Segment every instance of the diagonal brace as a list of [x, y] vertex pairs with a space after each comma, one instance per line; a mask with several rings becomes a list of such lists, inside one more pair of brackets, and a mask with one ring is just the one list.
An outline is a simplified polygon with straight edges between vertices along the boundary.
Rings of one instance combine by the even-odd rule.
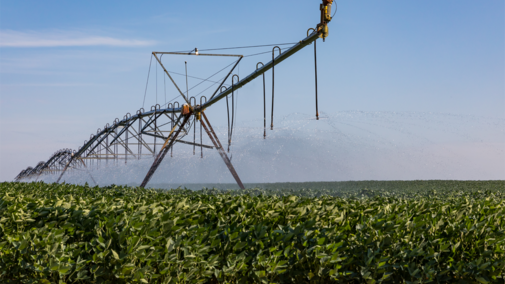
[[180, 94], [184, 99], [188, 105], [191, 105], [189, 101], [180, 89], [173, 79], [170, 75], [169, 73], [165, 68], [161, 61], [158, 57], [154, 51], [153, 53], [152, 53], [160, 65], [163, 69], [166, 74], [170, 79]]
[[[146, 176], [143, 181], [140, 187], [144, 188], [151, 178], [164, 158], [168, 151], [173, 145], [184, 126], [188, 121], [191, 115], [189, 114], [185, 115], [181, 114], [176, 122], [174, 127], [168, 137], [165, 143], [161, 149], [158, 155], [154, 161]], [[178, 123], [184, 115], [184, 119], [184, 120], [175, 133], [172, 139], [172, 135], [176, 127], [178, 127]]]

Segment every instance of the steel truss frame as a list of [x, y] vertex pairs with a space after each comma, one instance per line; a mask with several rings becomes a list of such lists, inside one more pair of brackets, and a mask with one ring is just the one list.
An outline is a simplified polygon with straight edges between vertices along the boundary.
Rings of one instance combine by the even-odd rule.
[[[34, 168], [30, 167], [22, 171], [14, 178], [17, 181], [38, 179], [42, 174], [53, 174], [60, 173], [57, 183], [61, 180], [64, 174], [68, 169], [79, 170], [86, 170], [93, 180], [88, 168], [98, 168], [103, 164], [118, 164], [124, 160], [125, 165], [129, 159], [140, 159], [144, 157], [155, 157], [154, 162], [142, 183], [142, 187], [146, 186], [159, 165], [169, 151], [172, 153], [174, 145], [178, 143], [200, 147], [203, 155], [203, 148], [217, 150], [241, 189], [245, 188], [204, 112], [204, 110], [241, 88], [256, 78], [262, 75], [264, 81], [264, 73], [273, 68], [300, 50], [318, 39], [327, 35], [327, 29], [326, 24], [329, 20], [323, 24], [319, 24], [317, 29], [312, 31], [308, 36], [277, 56], [272, 55], [272, 60], [260, 67], [256, 65], [256, 70], [238, 82], [232, 83], [233, 87], [222, 90], [222, 86], [232, 73], [244, 55], [217, 54], [203, 54], [196, 51], [189, 53], [161, 52], [151, 52], [172, 82], [186, 103], [182, 106], [177, 102], [168, 104], [166, 108], [161, 108], [159, 104], [152, 106], [148, 112], [143, 109], [138, 110], [134, 116], [128, 113], [120, 120], [116, 118], [111, 125], [107, 124], [103, 129], [99, 129], [77, 150], [63, 149], [56, 152], [45, 162], [38, 163]], [[227, 75], [214, 92], [208, 101], [196, 104], [196, 98], [185, 96], [166, 69], [158, 56], [166, 54], [177, 55], [210, 56], [222, 56], [237, 57], [238, 59]], [[202, 144], [202, 127], [212, 142], [212, 146]], [[200, 144], [196, 140], [196, 130], [198, 122], [200, 123]], [[182, 140], [191, 133], [193, 128], [193, 141]]]

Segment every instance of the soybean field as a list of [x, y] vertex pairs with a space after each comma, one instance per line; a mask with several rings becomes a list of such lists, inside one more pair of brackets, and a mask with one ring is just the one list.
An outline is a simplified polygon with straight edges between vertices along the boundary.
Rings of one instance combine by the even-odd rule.
[[381, 182], [365, 181], [333, 183], [278, 184], [240, 190], [225, 190], [213, 188], [190, 190], [181, 188], [168, 190], [121, 186], [93, 187], [86, 185], [6, 182], [0, 184], [0, 279], [2, 283], [448, 283], [504, 283], [505, 272], [505, 181], [399, 181]]

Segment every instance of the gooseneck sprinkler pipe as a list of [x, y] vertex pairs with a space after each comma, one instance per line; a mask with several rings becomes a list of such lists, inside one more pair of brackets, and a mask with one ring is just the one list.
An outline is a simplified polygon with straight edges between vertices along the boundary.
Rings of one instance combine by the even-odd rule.
[[279, 46], [275, 46], [272, 50], [272, 102], [271, 121], [271, 130], [273, 130], [273, 126], [274, 108], [274, 94], [275, 84], [274, 86], [275, 78], [275, 73], [274, 69], [275, 65], [275, 58], [274, 54], [276, 47], [279, 51], [279, 56], [281, 53], [281, 49]]
[[235, 113], [234, 108], [235, 110], [234, 97], [234, 80], [236, 76], [238, 82], [239, 80], [240, 82], [239, 76], [236, 74], [235, 73], [232, 77], [232, 87], [231, 85], [232, 91], [232, 112], [231, 125], [231, 129], [230, 127], [229, 132], [228, 151], [229, 154], [230, 150], [230, 149], [233, 132], [234, 124]]
[[[317, 41], [318, 40], [314, 41], [314, 54], [315, 72], [315, 95], [316, 113], [316, 119], [319, 120], [318, 103], [318, 91], [317, 72], [317, 50], [316, 45]], [[311, 28], [309, 28], [307, 32], [307, 36], [309, 36], [309, 32], [312, 30], [314, 33], [315, 29]]]
[[[266, 139], [266, 100], [265, 83], [265, 75], [264, 73], [262, 74], [263, 80], [263, 102], [264, 108], [263, 106], [264, 122], [264, 139]], [[263, 67], [265, 65], [261, 62], [258, 62], [256, 66], [256, 70], [258, 70], [258, 66], [260, 63]]]

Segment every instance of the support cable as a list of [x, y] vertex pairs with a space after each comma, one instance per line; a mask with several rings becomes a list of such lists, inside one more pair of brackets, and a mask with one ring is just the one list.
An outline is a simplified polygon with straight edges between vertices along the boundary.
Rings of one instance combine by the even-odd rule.
[[153, 55], [151, 55], [150, 63], [148, 73], [146, 84], [144, 97], [143, 104], [142, 108], [144, 108], [145, 100], [146, 97], [148, 84], [150, 73], [151, 68], [152, 60]]
[[[206, 81], [224, 70], [230, 66], [236, 63], [234, 62], [231, 63], [215, 73], [205, 79], [205, 82]], [[188, 90], [188, 91], [193, 89], [195, 88], [204, 82], [204, 81], [202, 81]], [[178, 96], [175, 97], [175, 98], [169, 101], [170, 102], [174, 101]], [[215, 82], [212, 86], [220, 82]], [[200, 92], [197, 96], [203, 92], [204, 91]], [[208, 88], [204, 90], [205, 92]]]
[[270, 51], [266, 51], [266, 52], [257, 53], [243, 56], [246, 57], [257, 56], [258, 55], [270, 53]]
[[[201, 81], [205, 81], [213, 83], [220, 83], [218, 82], [212, 81], [210, 80], [197, 77], [188, 75], [187, 77], [190, 78], [196, 79]], [[169, 72], [167, 73], [174, 74], [182, 76], [187, 76], [184, 74], [171, 71], [166, 71]], [[231, 65], [231, 64], [227, 66], [227, 67]], [[192, 88], [194, 88], [193, 86]]]
[[[163, 74], [164, 82], [164, 99], [165, 103], [164, 106], [166, 103], [166, 78]], [[162, 58], [164, 54], [161, 54], [160, 58], [160, 62], [162, 62]], [[161, 109], [161, 106], [160, 107]]]
[[[223, 77], [217, 81], [208, 80], [225, 69], [235, 63], [236, 62], [233, 62], [222, 69], [218, 71], [212, 75], [204, 79], [198, 77], [190, 76], [188, 75], [189, 78], [193, 78], [196, 79], [201, 80], [201, 82], [190, 88], [188, 89], [191, 90], [195, 88], [205, 82], [212, 82], [213, 84], [196, 95], [195, 97], [197, 97], [204, 92], [216, 84], [220, 83], [221, 82], [217, 82], [225, 78]], [[270, 53], [270, 51], [265, 51], [267, 52], [263, 52], [244, 56], [245, 57], [249, 57], [263, 54]], [[162, 107], [165, 107], [167, 104], [172, 102], [178, 98], [180, 96], [177, 96], [165, 103]], [[166, 71], [169, 73], [183, 76], [187, 75], [171, 71]]]
[[[197, 94], [196, 97], [203, 93], [215, 85], [219, 83], [220, 82], [216, 82], [214, 83], [202, 91]], [[222, 79], [226, 78], [224, 77], [220, 78]], [[225, 87], [224, 85], [223, 87]]]
[[[197, 51], [206, 51], [221, 50], [238, 49], [251, 48], [264, 47], [271, 46], [290, 45], [296, 44], [298, 42], [293, 42], [295, 43], [289, 43], [271, 44], [261, 45], [249, 46], [231, 47], [220, 48], [206, 49], [200, 49]], [[178, 51], [181, 53], [187, 52], [188, 51]], [[190, 51], [187, 53], [190, 53], [194, 51], [194, 49]]]

